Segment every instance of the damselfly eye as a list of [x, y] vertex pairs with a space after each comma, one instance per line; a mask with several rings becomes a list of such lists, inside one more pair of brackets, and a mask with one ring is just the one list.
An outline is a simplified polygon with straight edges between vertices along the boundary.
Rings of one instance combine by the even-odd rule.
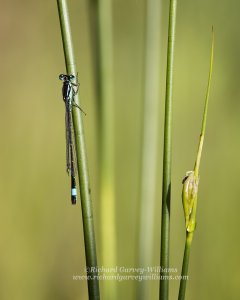
[[76, 77], [73, 75], [71, 75], [69, 76], [70, 80], [74, 79]]
[[64, 80], [66, 75], [62, 74], [60, 74], [59, 77], [60, 80]]

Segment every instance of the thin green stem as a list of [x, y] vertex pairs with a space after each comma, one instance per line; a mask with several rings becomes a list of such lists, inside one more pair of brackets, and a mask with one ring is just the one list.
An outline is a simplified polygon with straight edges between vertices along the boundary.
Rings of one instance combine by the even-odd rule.
[[[90, 188], [86, 154], [84, 136], [83, 125], [80, 111], [74, 107], [73, 110], [73, 123], [76, 147], [77, 165], [79, 177], [80, 194], [81, 198], [82, 213], [84, 236], [86, 260], [86, 266], [88, 270], [88, 274], [92, 279], [88, 279], [88, 291], [90, 300], [99, 300], [100, 298], [99, 283], [97, 277], [98, 274], [97, 269], [97, 260], [95, 240], [92, 205], [90, 194]], [[77, 75], [71, 33], [67, 2], [66, 0], [57, 0], [58, 10], [60, 22], [64, 52], [67, 74], [72, 74]], [[79, 93], [75, 97], [75, 101], [80, 107]]]
[[[176, 22], [177, 6], [177, 0], [170, 0], [169, 17], [168, 45], [167, 56], [166, 88], [165, 109], [164, 143], [163, 166], [163, 173], [162, 196], [162, 213], [161, 236], [161, 251], [160, 264], [162, 269], [169, 268], [169, 258], [170, 226], [170, 213], [171, 191], [171, 172], [172, 140], [172, 102], [173, 80], [173, 67], [174, 57], [175, 35]], [[159, 295], [161, 300], [167, 300], [168, 298], [169, 283], [168, 279], [161, 279], [160, 282], [160, 291]], [[164, 272], [159, 275], [163, 276]]]
[[182, 193], [184, 210], [186, 225], [186, 239], [185, 248], [182, 267], [181, 279], [180, 283], [178, 300], [185, 300], [185, 295], [187, 282], [189, 259], [190, 255], [190, 251], [192, 240], [196, 225], [197, 198], [198, 191], [199, 175], [199, 170], [204, 139], [206, 127], [207, 114], [208, 108], [209, 97], [212, 74], [213, 65], [214, 45], [214, 33], [212, 29], [212, 41], [210, 61], [210, 65], [208, 81], [207, 90], [204, 109], [201, 132], [197, 156], [194, 168], [194, 172], [190, 172], [185, 179], [183, 185], [183, 195]]
[[205, 133], [206, 127], [207, 116], [209, 99], [210, 88], [212, 75], [213, 65], [214, 47], [214, 32], [212, 27], [212, 44], [211, 48], [210, 65], [208, 81], [206, 97], [204, 109], [202, 124], [201, 132], [200, 136], [199, 147], [196, 161], [194, 169], [195, 176], [198, 176], [200, 164], [201, 157], [203, 144], [204, 140]]
[[210, 64], [209, 75], [208, 80], [207, 89], [205, 105], [204, 110], [203, 118], [202, 123], [202, 127], [201, 134], [203, 135], [205, 134], [206, 126], [207, 115], [209, 99], [210, 89], [212, 74], [213, 66], [214, 48], [214, 35], [213, 26], [212, 28], [212, 43], [211, 47]]
[[184, 300], [185, 298], [185, 294], [188, 277], [188, 269], [190, 254], [191, 245], [193, 236], [193, 232], [187, 232], [186, 234], [186, 238], [184, 254], [182, 267], [181, 278], [179, 293], [178, 300]]

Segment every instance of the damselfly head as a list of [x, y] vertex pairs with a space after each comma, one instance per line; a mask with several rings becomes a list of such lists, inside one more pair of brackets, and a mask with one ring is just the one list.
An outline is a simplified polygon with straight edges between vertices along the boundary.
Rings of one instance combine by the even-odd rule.
[[75, 77], [75, 76], [71, 74], [72, 75], [60, 74], [59, 77], [60, 80], [65, 81], [70, 81], [74, 79]]

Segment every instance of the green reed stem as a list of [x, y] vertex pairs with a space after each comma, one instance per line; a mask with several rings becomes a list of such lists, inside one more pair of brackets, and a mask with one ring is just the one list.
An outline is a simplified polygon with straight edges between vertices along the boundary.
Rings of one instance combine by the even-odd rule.
[[[161, 16], [161, 1], [157, 0], [148, 0], [146, 3], [146, 18], [145, 41], [145, 66], [143, 82], [144, 89], [143, 110], [143, 126], [142, 130], [143, 134], [142, 141], [141, 176], [140, 214], [139, 231], [139, 248], [138, 266], [146, 268], [152, 265], [153, 261], [153, 236], [154, 230], [156, 177], [157, 165], [156, 163], [157, 159], [158, 121], [159, 117], [159, 93], [160, 71], [160, 46], [161, 26], [160, 22]], [[137, 290], [137, 299], [140, 300], [150, 299], [150, 281], [144, 280], [138, 283]]]
[[[114, 150], [114, 82], [113, 57], [113, 32], [112, 9], [112, 0], [91, 0], [89, 5], [91, 18], [92, 40], [93, 53], [95, 66], [95, 78], [98, 120], [98, 130], [100, 153], [99, 159], [100, 167], [100, 188], [101, 222], [101, 263], [106, 267], [116, 267], [116, 230], [115, 207], [115, 181]], [[117, 282], [105, 280], [102, 286], [103, 298], [107, 300], [114, 300], [117, 296]], [[109, 275], [114, 275], [110, 273]]]
[[187, 232], [186, 235], [185, 247], [183, 261], [181, 277], [179, 293], [178, 299], [181, 300], [185, 299], [185, 294], [188, 277], [188, 269], [190, 254], [191, 245], [193, 236], [193, 232]]
[[[160, 264], [162, 269], [169, 268], [169, 255], [170, 233], [170, 213], [171, 191], [171, 168], [172, 146], [172, 104], [173, 82], [173, 69], [174, 57], [175, 35], [176, 22], [177, 6], [177, 0], [170, 0], [169, 17], [168, 41], [167, 60], [166, 85], [165, 112], [164, 139], [163, 168], [162, 198], [162, 213], [161, 236], [161, 249]], [[169, 279], [161, 279], [160, 282], [160, 287], [159, 300], [168, 300], [169, 283]], [[164, 273], [161, 272], [160, 275], [164, 277]]]
[[[100, 182], [100, 198], [101, 222], [100, 226], [101, 236], [101, 264], [107, 267], [116, 267], [116, 253], [117, 249], [116, 244], [115, 190], [115, 185], [114, 142], [114, 81], [113, 58], [113, 32], [112, 9], [112, 0], [88, 0], [88, 11], [91, 36], [91, 52], [93, 64], [94, 81], [96, 94], [95, 96], [96, 102], [96, 108], [98, 145], [100, 150], [98, 153]], [[117, 296], [117, 282], [104, 280], [102, 284], [102, 294], [104, 299], [109, 300], [114, 300]]]
[[[186, 238], [184, 255], [183, 259], [182, 268], [181, 278], [179, 290], [178, 300], [185, 300], [186, 287], [188, 278], [188, 269], [190, 254], [190, 250], [195, 229], [196, 225], [197, 194], [198, 192], [199, 174], [200, 162], [201, 158], [204, 139], [205, 135], [207, 115], [208, 109], [209, 97], [212, 74], [213, 65], [214, 45], [214, 33], [212, 29], [212, 43], [210, 61], [210, 65], [208, 81], [207, 90], [204, 109], [201, 131], [197, 156], [193, 172], [187, 172], [192, 174], [189, 174], [185, 180], [183, 191], [183, 199], [184, 209], [186, 224]], [[188, 181], [191, 183], [188, 185]]]
[[202, 148], [205, 134], [207, 117], [208, 107], [209, 100], [210, 86], [211, 82], [213, 65], [214, 47], [214, 32], [212, 27], [212, 43], [210, 61], [210, 65], [208, 81], [207, 89], [206, 98], [204, 109], [202, 124], [201, 132], [200, 136], [199, 149], [194, 169], [195, 175], [197, 176], [199, 172], [200, 162], [202, 152]]
[[[90, 300], [100, 300], [99, 282], [96, 276], [98, 275], [97, 268], [97, 260], [95, 240], [93, 217], [92, 204], [90, 196], [90, 188], [88, 172], [86, 151], [85, 148], [84, 133], [82, 119], [80, 110], [74, 107], [73, 110], [73, 123], [76, 147], [77, 165], [79, 177], [79, 182], [81, 201], [84, 236], [86, 260], [86, 266], [88, 270], [88, 275], [93, 277], [88, 280], [88, 292]], [[66, 0], [57, 0], [58, 9], [63, 45], [67, 74], [77, 75], [73, 47], [67, 2]], [[80, 107], [79, 93], [75, 97], [75, 101]]]

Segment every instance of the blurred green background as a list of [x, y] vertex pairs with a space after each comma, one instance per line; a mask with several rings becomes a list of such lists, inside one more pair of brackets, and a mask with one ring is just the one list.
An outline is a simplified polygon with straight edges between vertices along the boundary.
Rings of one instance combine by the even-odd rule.
[[[0, 118], [1, 150], [0, 161], [1, 232], [0, 263], [0, 300], [41, 299], [87, 299], [86, 281], [73, 281], [72, 276], [83, 274], [85, 262], [80, 205], [74, 207], [70, 205], [69, 180], [65, 171], [64, 107], [61, 97], [61, 83], [57, 76], [65, 70], [56, 1], [14, 1], [2, 1], [0, 15], [1, 99]], [[184, 220], [181, 201], [181, 181], [186, 171], [193, 169], [197, 148], [208, 74], [212, 24], [215, 31], [215, 58], [206, 137], [201, 168], [201, 174], [197, 229], [194, 239], [190, 263], [190, 281], [187, 292], [187, 299], [239, 299], [240, 270], [239, 265], [240, 242], [238, 236], [240, 202], [238, 180], [240, 161], [238, 157], [240, 142], [238, 138], [240, 105], [238, 100], [240, 95], [239, 81], [240, 75], [240, 29], [238, 25], [240, 4], [238, 0], [220, 1], [179, 1], [178, 6], [174, 88], [173, 161], [171, 240], [171, 254], [170, 265], [180, 272], [184, 247]], [[115, 106], [115, 121], [116, 143], [115, 147], [118, 266], [132, 267], [136, 264], [138, 231], [139, 188], [141, 148], [142, 96], [144, 53], [145, 4], [143, 0], [114, 0], [113, 4], [114, 34]], [[101, 267], [98, 183], [98, 156], [96, 122], [97, 113], [94, 98], [93, 69], [91, 57], [87, 1], [73, 0], [69, 3], [79, 73], [81, 104], [87, 115], [84, 119], [94, 213], [99, 262]], [[161, 187], [164, 95], [165, 91], [166, 47], [168, 12], [168, 1], [164, 0], [162, 4], [161, 73], [160, 89], [161, 88], [158, 149], [158, 168], [154, 249], [153, 265], [159, 265], [160, 246]], [[135, 299], [137, 282], [128, 281], [117, 284], [118, 299]], [[170, 281], [170, 299], [177, 299], [179, 281]], [[158, 299], [158, 281], [151, 283], [151, 299]]]

